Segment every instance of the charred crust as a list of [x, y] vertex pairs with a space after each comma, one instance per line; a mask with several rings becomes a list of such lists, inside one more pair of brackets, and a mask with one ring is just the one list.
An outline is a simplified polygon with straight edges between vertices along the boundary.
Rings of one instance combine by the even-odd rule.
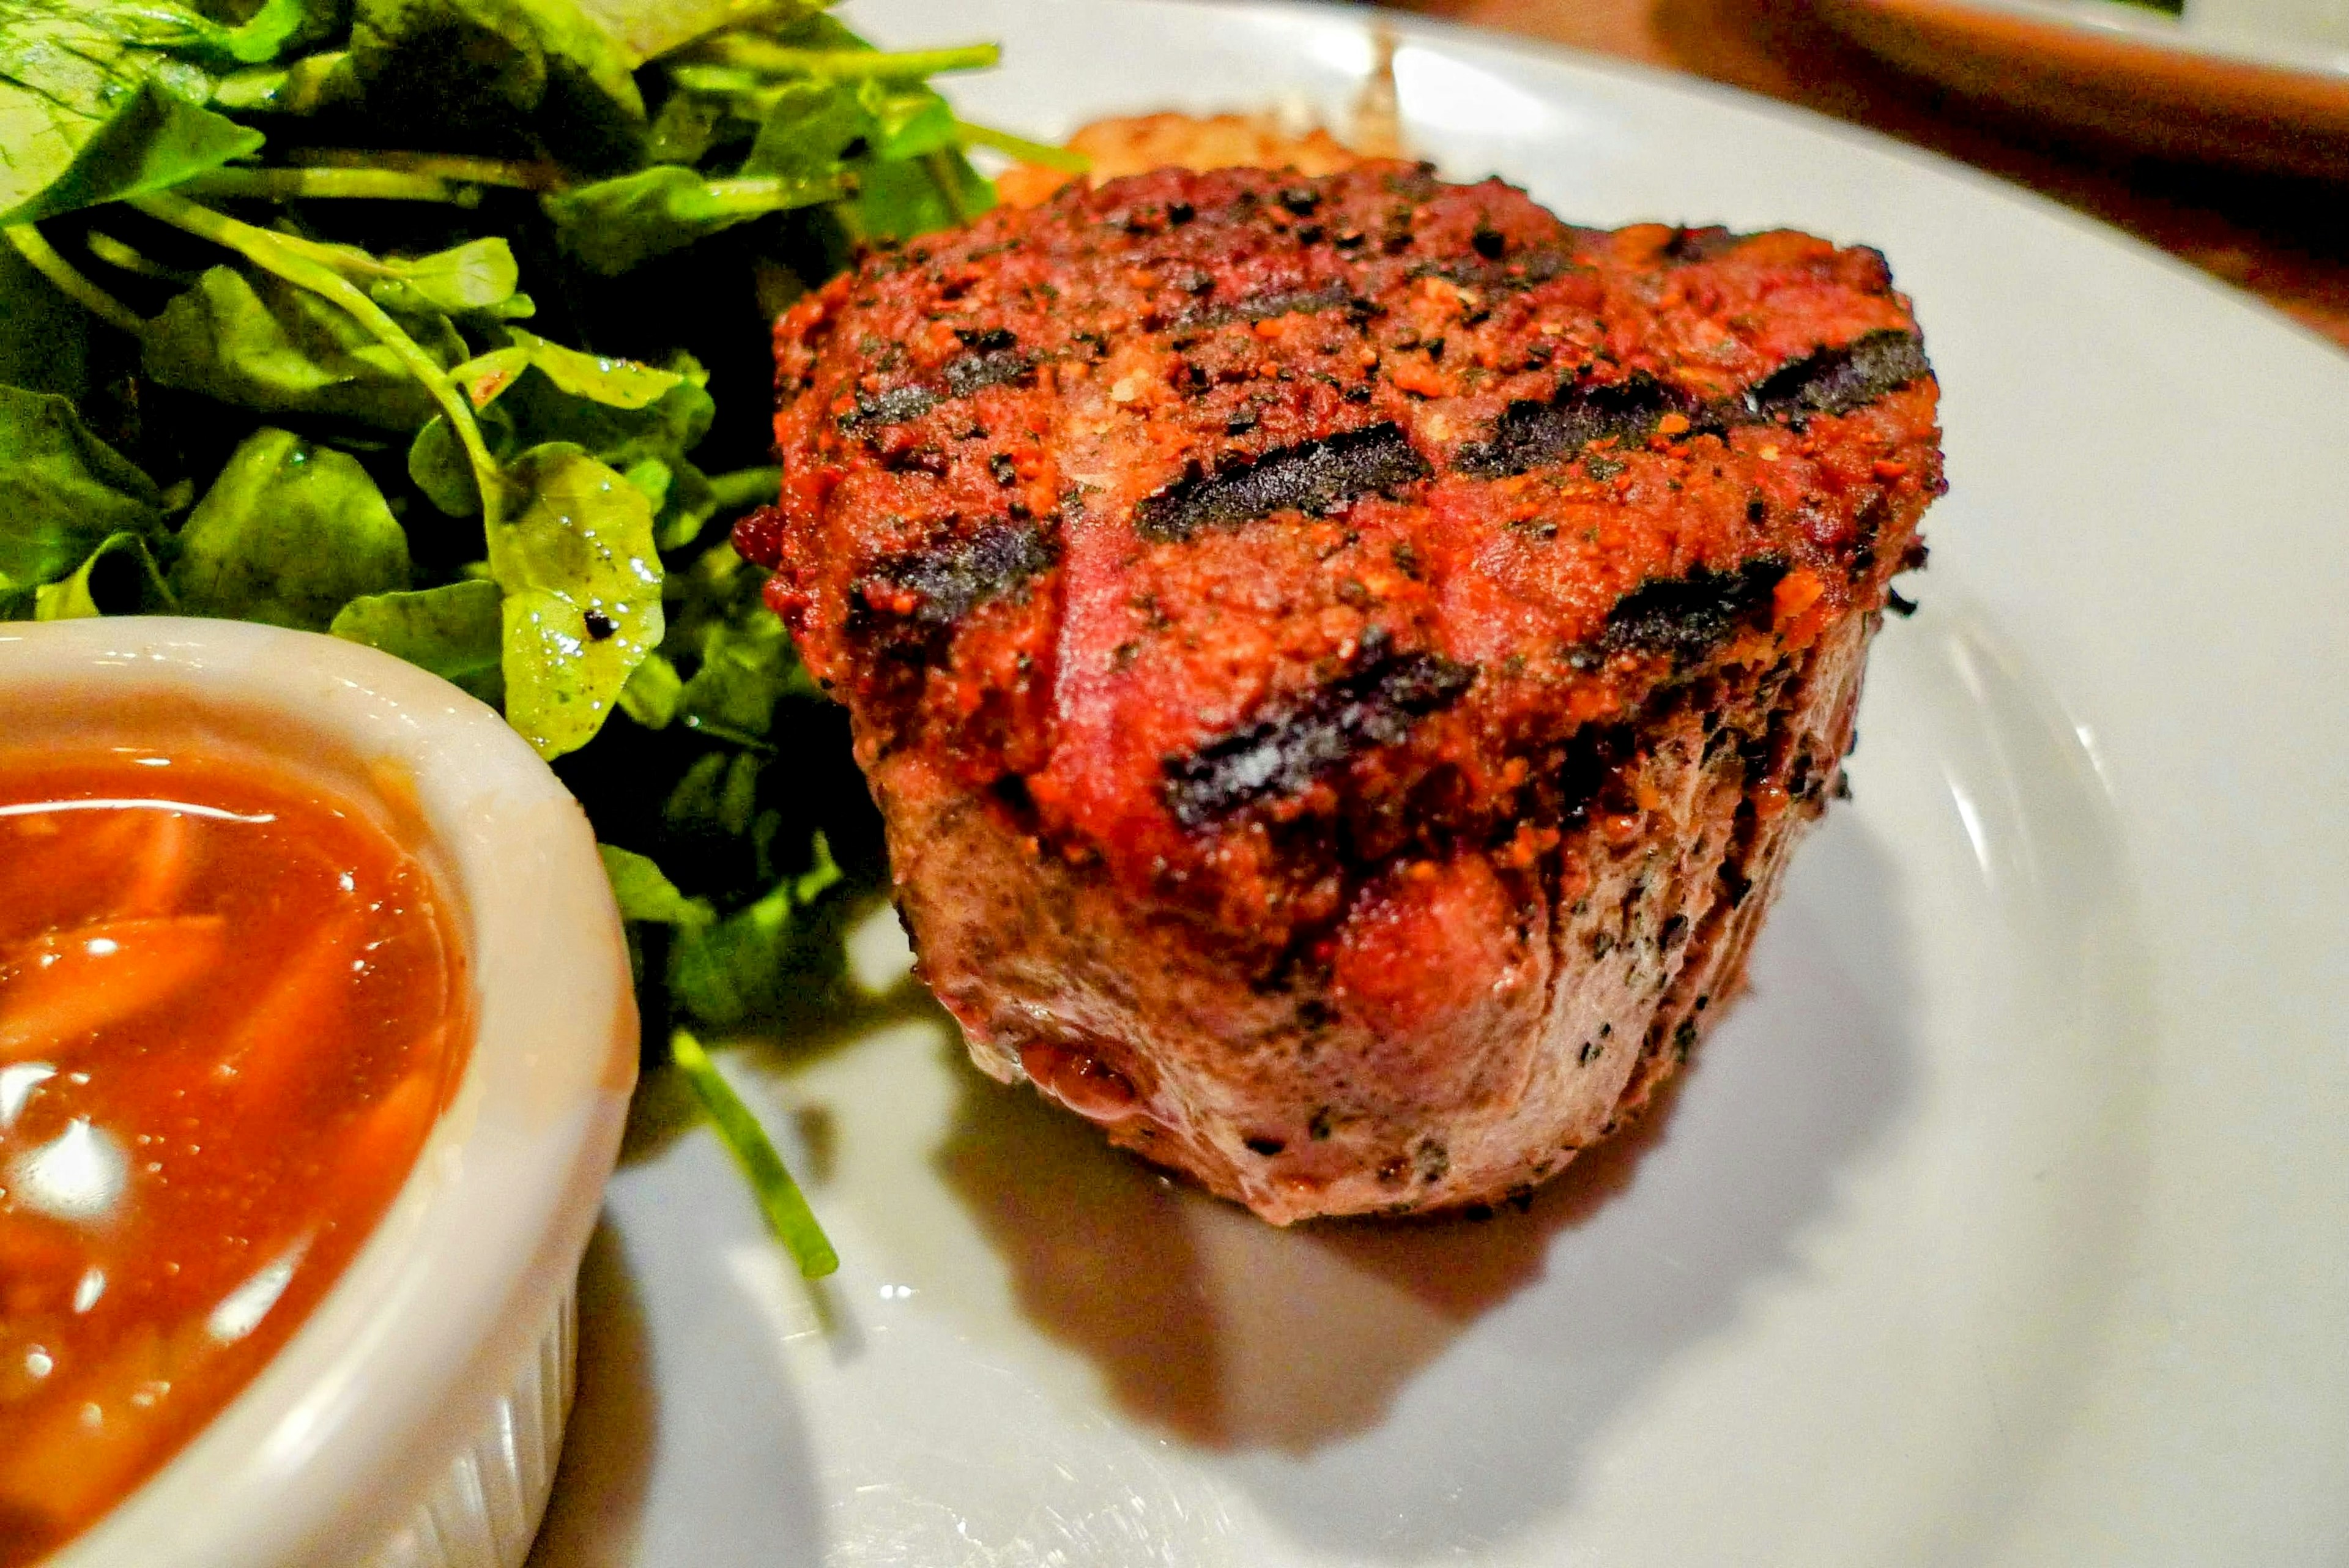
[[1789, 569], [1785, 562], [1766, 558], [1749, 561], [1732, 572], [1716, 572], [1702, 566], [1683, 577], [1649, 580], [1618, 600], [1609, 612], [1599, 642], [1609, 651], [1669, 652], [1682, 657], [1708, 651], [1744, 620], [1770, 604], [1774, 589]]
[[1456, 470], [1471, 478], [1500, 478], [1524, 473], [1537, 466], [1567, 461], [1596, 441], [1610, 439], [1628, 443], [1644, 440], [1668, 413], [1687, 413], [1692, 404], [1685, 395], [1642, 372], [1620, 381], [1602, 384], [1567, 383], [1548, 403], [1521, 399], [1506, 409], [1488, 441], [1463, 447], [1455, 460]]
[[854, 431], [906, 422], [925, 415], [943, 400], [939, 392], [931, 387], [916, 383], [858, 398], [853, 409], [838, 421], [843, 431]]
[[968, 538], [936, 549], [885, 559], [862, 581], [857, 601], [868, 619], [885, 613], [903, 624], [931, 632], [951, 632], [978, 605], [1009, 594], [1050, 568], [1058, 559], [1058, 543], [1035, 523], [990, 523]]
[[[1500, 254], [1488, 254], [1477, 246], [1475, 255], [1423, 264], [1409, 270], [1410, 278], [1435, 277], [1465, 288], [1505, 292], [1532, 288], [1581, 268], [1570, 252], [1549, 247], [1524, 252], [1506, 260]], [[1502, 237], [1486, 230], [1496, 242]]]
[[1752, 412], [1766, 419], [1811, 413], [1843, 414], [1865, 406], [1932, 374], [1919, 337], [1894, 328], [1868, 332], [1842, 346], [1820, 348], [1779, 369], [1746, 394]]
[[838, 421], [843, 431], [864, 431], [908, 422], [924, 416], [946, 401], [969, 396], [984, 389], [1021, 379], [1035, 369], [1037, 358], [1010, 346], [1016, 341], [1008, 331], [997, 329], [975, 334], [957, 334], [968, 343], [986, 347], [947, 363], [937, 384], [916, 382], [858, 398], [850, 411]]
[[1716, 225], [1695, 228], [1677, 227], [1660, 252], [1663, 259], [1682, 265], [1696, 265], [1714, 260], [1732, 252], [1752, 236]]
[[1035, 368], [1034, 357], [1008, 348], [999, 348], [957, 358], [947, 365], [943, 375], [947, 397], [965, 398], [983, 389], [1019, 380]]
[[1400, 427], [1390, 421], [1278, 449], [1255, 458], [1226, 457], [1210, 472], [1195, 460], [1182, 478], [1144, 498], [1134, 510], [1134, 526], [1144, 538], [1158, 542], [1181, 542], [1207, 527], [1232, 527], [1286, 510], [1324, 514], [1347, 502], [1428, 477], [1431, 471]]
[[1311, 314], [1353, 305], [1355, 295], [1349, 286], [1340, 283], [1321, 286], [1273, 291], [1216, 306], [1201, 305], [1183, 313], [1170, 324], [1177, 327], [1195, 329], [1212, 328], [1239, 322], [1257, 322], [1293, 314]]
[[1428, 651], [1393, 652], [1382, 636], [1365, 639], [1365, 659], [1353, 671], [1264, 717], [1211, 740], [1190, 754], [1164, 762], [1163, 794], [1171, 815], [1185, 828], [1202, 828], [1259, 801], [1294, 794], [1365, 750], [1402, 742], [1417, 721], [1454, 703], [1474, 681], [1476, 669]]
[[1463, 446], [1454, 462], [1459, 472], [1472, 478], [1504, 478], [1570, 459], [1588, 446], [1609, 439], [1629, 447], [1657, 434], [1667, 416], [1680, 415], [1684, 431], [1721, 431], [1733, 426], [1820, 414], [1847, 414], [1932, 374], [1919, 337], [1909, 333], [1889, 329], [1866, 333], [1847, 345], [1821, 348], [1780, 367], [1739, 400], [1707, 405], [1643, 372], [1607, 384], [1568, 381], [1548, 402], [1523, 399], [1508, 405], [1486, 441]]
[[983, 329], [955, 328], [954, 335], [965, 348], [978, 354], [994, 353], [1015, 348], [1017, 345], [1017, 337], [1007, 328], [998, 327]]

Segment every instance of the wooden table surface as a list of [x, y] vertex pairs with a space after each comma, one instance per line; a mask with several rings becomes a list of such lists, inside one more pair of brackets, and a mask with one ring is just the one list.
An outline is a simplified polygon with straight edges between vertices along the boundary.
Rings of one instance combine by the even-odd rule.
[[2349, 186], [2139, 157], [2119, 148], [2075, 140], [1889, 67], [1842, 37], [1812, 14], [1807, 0], [1387, 0], [1402, 10], [1542, 37], [1595, 52], [1677, 69], [1806, 107], [1955, 158], [2033, 189], [2159, 246], [2231, 285], [2251, 291], [2344, 347], [2349, 347]]

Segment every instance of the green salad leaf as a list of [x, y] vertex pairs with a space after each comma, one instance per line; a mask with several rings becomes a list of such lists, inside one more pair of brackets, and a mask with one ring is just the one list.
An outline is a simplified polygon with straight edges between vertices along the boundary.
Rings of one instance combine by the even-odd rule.
[[493, 528], [489, 539], [490, 570], [506, 595], [501, 609], [507, 719], [545, 756], [574, 750], [600, 729], [633, 670], [662, 639], [661, 572], [648, 502], [619, 474], [574, 443], [555, 442], [533, 448], [512, 465], [512, 479], [528, 499], [511, 522]]
[[0, 589], [23, 589], [48, 584], [78, 569], [107, 539], [119, 535], [143, 536], [155, 531], [161, 522], [162, 498], [149, 476], [91, 433], [70, 400], [62, 396], [0, 385]]
[[[223, 264], [207, 268], [193, 287], [173, 297], [144, 331], [144, 368], [158, 381], [265, 414], [319, 414], [392, 431], [413, 431], [435, 416], [436, 400], [397, 354], [346, 310], [318, 294], [254, 268]], [[445, 316], [405, 317], [405, 323], [424, 350], [447, 369], [467, 358], [466, 347]]]
[[599, 845], [598, 848], [623, 918], [631, 922], [649, 922], [688, 930], [704, 928], [715, 919], [714, 912], [707, 900], [687, 898], [650, 857], [610, 845]]
[[793, 992], [830, 982], [840, 967], [837, 930], [811, 915], [843, 876], [820, 835], [814, 846], [816, 864], [809, 872], [781, 878], [757, 900], [715, 922], [679, 930], [669, 950], [667, 981], [672, 1003], [713, 1026], [727, 1026], [786, 1007]]
[[12, 244], [0, 244], [0, 384], [74, 397], [88, 389], [90, 317], [27, 262]]
[[355, 0], [349, 55], [364, 94], [399, 119], [438, 123], [494, 145], [521, 139], [591, 166], [627, 160], [639, 145], [647, 111], [628, 58], [619, 43], [568, 0]]
[[765, 214], [816, 205], [840, 196], [846, 186], [837, 178], [820, 176], [788, 178], [763, 176], [709, 179], [678, 165], [663, 163], [632, 173], [546, 196], [542, 202], [563, 248], [594, 271], [612, 275], [626, 272], [646, 261]]
[[[195, 176], [258, 152], [265, 140], [262, 133], [192, 102], [175, 89], [151, 78], [140, 82], [103, 117], [76, 132], [70, 155], [41, 185], [25, 193], [0, 216], [0, 225], [27, 223], [87, 207], [169, 189]], [[0, 99], [0, 136], [10, 130], [5, 99]], [[5, 172], [0, 172], [0, 200], [5, 200], [10, 182]]]
[[334, 635], [383, 649], [442, 677], [492, 705], [503, 701], [503, 631], [501, 610], [503, 590], [488, 579], [467, 579], [427, 589], [369, 594], [352, 598], [336, 612], [328, 628]]
[[344, 605], [361, 596], [395, 593], [409, 587], [411, 564], [406, 534], [368, 473], [354, 458], [333, 448], [315, 445], [284, 430], [264, 427], [241, 443], [181, 530], [170, 582], [181, 604], [191, 612], [319, 630], [327, 629]]
[[149, 539], [138, 534], [126, 532], [108, 536], [71, 576], [36, 589], [34, 618], [43, 620], [85, 618], [111, 614], [169, 613], [179, 607], [150, 551]]

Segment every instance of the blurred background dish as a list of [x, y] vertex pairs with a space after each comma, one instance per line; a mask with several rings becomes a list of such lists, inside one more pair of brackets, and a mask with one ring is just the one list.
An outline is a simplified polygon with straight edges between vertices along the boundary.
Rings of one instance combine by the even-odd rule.
[[1819, 0], [1823, 14], [1858, 42], [1909, 71], [1972, 95], [2001, 99], [2035, 114], [2168, 155], [2216, 159], [2334, 179], [2349, 174], [2349, 9], [2312, 0], [2188, 0], [2180, 12], [2127, 0]]

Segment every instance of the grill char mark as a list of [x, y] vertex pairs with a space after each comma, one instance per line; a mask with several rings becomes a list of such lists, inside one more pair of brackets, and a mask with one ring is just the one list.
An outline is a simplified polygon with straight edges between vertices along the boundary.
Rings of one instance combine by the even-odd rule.
[[1357, 296], [1353, 288], [1344, 282], [1317, 287], [1278, 290], [1218, 306], [1205, 306], [1184, 313], [1174, 324], [1186, 328], [1211, 328], [1240, 322], [1257, 322], [1292, 314], [1312, 314], [1350, 305]]
[[946, 366], [937, 383], [914, 382], [858, 399], [851, 411], [841, 419], [840, 427], [845, 431], [873, 429], [908, 422], [931, 411], [942, 402], [968, 396], [987, 388], [1014, 381], [1034, 369], [1037, 358], [1010, 348], [992, 348], [954, 359]]
[[1461, 286], [1488, 291], [1508, 292], [1531, 288], [1580, 268], [1581, 265], [1567, 250], [1545, 247], [1496, 257], [1473, 256], [1416, 265], [1406, 275], [1413, 278], [1433, 276]]
[[884, 560], [866, 581], [884, 591], [860, 596], [865, 606], [900, 593], [912, 597], [911, 606], [893, 612], [897, 619], [929, 634], [949, 633], [981, 603], [1003, 597], [1051, 568], [1059, 558], [1058, 544], [1035, 523], [990, 523], [968, 538], [938, 548]]
[[1591, 443], [1610, 437], [1626, 443], [1643, 440], [1667, 413], [1688, 411], [1688, 400], [1665, 384], [1641, 372], [1621, 382], [1597, 386], [1568, 384], [1548, 403], [1520, 399], [1505, 410], [1489, 441], [1464, 446], [1454, 460], [1455, 470], [1472, 478], [1498, 478], [1522, 473], [1546, 463], [1564, 461]]
[[1931, 374], [1920, 338], [1908, 332], [1888, 329], [1868, 332], [1847, 345], [1821, 348], [1782, 366], [1739, 400], [1702, 405], [1642, 372], [1604, 386], [1568, 383], [1547, 402], [1520, 399], [1505, 410], [1489, 440], [1462, 447], [1454, 466], [1471, 478], [1501, 478], [1522, 474], [1540, 465], [1568, 461], [1587, 446], [1610, 437], [1626, 445], [1644, 441], [1667, 414], [1681, 413], [1694, 430], [1721, 431], [1735, 426], [1810, 415], [1849, 413]]
[[1143, 500], [1134, 510], [1134, 526], [1143, 537], [1157, 542], [1184, 541], [1206, 527], [1233, 527], [1284, 510], [1323, 513], [1348, 500], [1428, 477], [1432, 472], [1398, 425], [1387, 421], [1268, 452], [1254, 460], [1227, 458], [1210, 473], [1195, 462], [1185, 476]]
[[1733, 572], [1715, 572], [1702, 566], [1683, 577], [1651, 579], [1620, 598], [1610, 609], [1599, 642], [1605, 649], [1670, 653], [1684, 657], [1703, 653], [1724, 638], [1739, 621], [1770, 603], [1776, 586], [1789, 569], [1785, 562], [1766, 558], [1749, 561]]
[[1808, 413], [1841, 414], [1850, 412], [1931, 374], [1919, 337], [1891, 328], [1866, 333], [1844, 346], [1821, 348], [1778, 369], [1754, 389], [1747, 399], [1754, 412], [1764, 418]]
[[1293, 794], [1367, 748], [1394, 745], [1405, 738], [1418, 720], [1447, 708], [1464, 693], [1475, 679], [1476, 668], [1427, 651], [1393, 652], [1382, 634], [1365, 639], [1365, 659], [1352, 672], [1271, 714], [1210, 741], [1191, 754], [1165, 761], [1163, 795], [1172, 815], [1185, 829], [1199, 829], [1261, 800]]

